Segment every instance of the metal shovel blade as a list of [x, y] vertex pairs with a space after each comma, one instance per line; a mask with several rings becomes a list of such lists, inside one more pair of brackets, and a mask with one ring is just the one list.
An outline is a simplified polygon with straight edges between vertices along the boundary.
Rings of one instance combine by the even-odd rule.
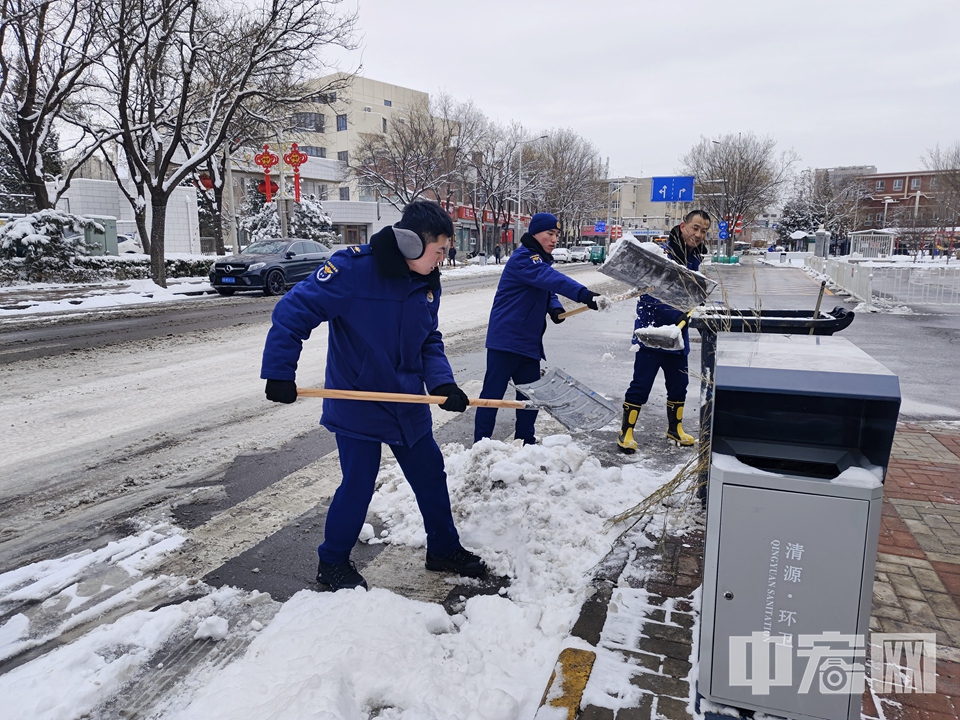
[[572, 431], [595, 430], [607, 425], [619, 412], [619, 408], [569, 375], [552, 367], [537, 382], [515, 385], [526, 396], [531, 404], [548, 412], [565, 427]]
[[684, 311], [689, 311], [703, 303], [716, 286], [716, 282], [671, 260], [657, 251], [648, 250], [633, 237], [623, 237], [599, 270], [606, 275], [635, 287], [649, 286], [654, 288], [648, 292], [664, 303]]

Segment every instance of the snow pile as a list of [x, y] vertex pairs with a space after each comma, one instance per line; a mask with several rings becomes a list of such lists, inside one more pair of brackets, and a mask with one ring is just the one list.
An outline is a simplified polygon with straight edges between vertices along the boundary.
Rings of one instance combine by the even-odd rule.
[[[611, 527], [606, 519], [631, 507], [673, 475], [650, 472], [637, 464], [606, 468], [568, 435], [555, 435], [532, 447], [485, 440], [467, 450], [457, 443], [443, 447], [454, 514], [465, 545], [483, 555], [493, 574], [508, 576], [511, 585], [499, 595], [479, 595], [465, 600], [452, 617], [439, 605], [406, 598], [380, 588], [323, 594], [304, 589], [280, 607], [261, 593], [225, 588], [215, 591], [195, 581], [148, 572], [185, 540], [178, 529], [160, 525], [101, 548], [35, 564], [0, 576], [0, 610], [10, 617], [0, 628], [3, 658], [44, 643], [56, 643], [72, 629], [79, 637], [0, 675], [0, 695], [10, 716], [40, 719], [82, 718], [112, 707], [147, 682], [157, 682], [165, 659], [188, 651], [210, 653], [152, 707], [150, 717], [183, 720], [221, 716], [269, 720], [304, 716], [358, 720], [372, 716], [393, 720], [513, 720], [533, 716], [598, 562], [607, 554], [623, 527]], [[397, 467], [392, 463], [382, 470], [372, 508], [387, 528], [383, 538], [370, 540], [422, 547], [425, 540], [415, 499]], [[450, 578], [450, 584], [474, 581]]]
[[[666, 478], [633, 465], [605, 468], [567, 435], [546, 437], [541, 444], [518, 447], [487, 438], [466, 451], [458, 443], [444, 446], [449, 487], [455, 519], [464, 545], [482, 555], [492, 573], [512, 578], [507, 594], [514, 602], [540, 604], [545, 616], [540, 625], [555, 633], [566, 632], [578, 609], [593, 566], [604, 557], [622, 528], [608, 526], [607, 519], [633, 506], [662, 484]], [[382, 473], [370, 508], [384, 520], [388, 542], [424, 548], [425, 536], [413, 493], [395, 466]]]

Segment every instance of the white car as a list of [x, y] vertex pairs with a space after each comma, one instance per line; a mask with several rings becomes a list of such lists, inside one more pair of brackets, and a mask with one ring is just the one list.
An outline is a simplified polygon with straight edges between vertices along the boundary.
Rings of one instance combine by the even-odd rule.
[[556, 247], [553, 252], [552, 256], [555, 262], [561, 262], [565, 263], [570, 261], [570, 256], [567, 248]]
[[590, 254], [590, 247], [579, 246], [569, 249], [569, 262], [585, 262], [589, 260]]
[[139, 238], [133, 234], [122, 234], [117, 237], [118, 243], [118, 254], [136, 253], [141, 254], [144, 252], [142, 244]]

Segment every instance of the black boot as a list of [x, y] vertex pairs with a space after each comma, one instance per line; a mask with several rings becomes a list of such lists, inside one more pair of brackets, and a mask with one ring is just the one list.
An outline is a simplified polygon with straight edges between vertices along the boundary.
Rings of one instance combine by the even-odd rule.
[[667, 406], [668, 422], [667, 437], [675, 441], [678, 446], [691, 446], [695, 444], [695, 438], [691, 435], [685, 432], [681, 423], [683, 415], [684, 402], [672, 402], [668, 401]]
[[349, 561], [342, 563], [330, 564], [320, 560], [318, 565], [317, 582], [327, 586], [334, 591], [359, 587], [367, 588], [367, 583], [356, 569], [354, 564]]
[[623, 416], [621, 430], [618, 439], [618, 446], [623, 453], [632, 454], [636, 452], [638, 445], [634, 437], [634, 433], [635, 427], [642, 405], [633, 404], [628, 402], [623, 402]]
[[442, 572], [451, 572], [463, 576], [476, 578], [483, 577], [487, 572], [486, 565], [480, 557], [468, 551], [461, 546], [451, 554], [442, 556], [437, 555], [427, 552], [425, 566], [427, 570]]

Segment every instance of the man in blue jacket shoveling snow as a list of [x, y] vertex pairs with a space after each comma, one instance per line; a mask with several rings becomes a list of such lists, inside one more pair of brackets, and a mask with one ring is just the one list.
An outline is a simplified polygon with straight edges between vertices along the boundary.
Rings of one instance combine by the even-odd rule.
[[[423, 395], [425, 386], [434, 395], [447, 397], [441, 409], [462, 413], [468, 406], [468, 398], [455, 382], [438, 327], [438, 310], [441, 292], [439, 266], [454, 230], [449, 216], [437, 203], [421, 201], [407, 205], [396, 227], [387, 227], [372, 236], [369, 245], [354, 246], [337, 253], [311, 277], [300, 282], [276, 304], [264, 349], [261, 376], [266, 382], [266, 399], [290, 404], [297, 399], [296, 372], [303, 341], [324, 321], [330, 326], [324, 388]], [[323, 542], [319, 547], [318, 581], [334, 590], [368, 586], [349, 558], [361, 532], [379, 469], [382, 443], [389, 445], [415, 495], [427, 535], [426, 569], [476, 577], [487, 573], [483, 559], [462, 547], [452, 516], [443, 457], [433, 436], [431, 414], [426, 404], [388, 403], [326, 398], [320, 423], [336, 435], [342, 478], [327, 513]]]
[[[521, 246], [512, 254], [504, 267], [491, 311], [486, 341], [487, 363], [481, 398], [502, 399], [511, 379], [516, 385], [540, 380], [540, 361], [545, 358], [542, 341], [548, 315], [554, 323], [561, 323], [564, 309], [557, 296], [562, 295], [597, 310], [600, 295], [552, 268], [552, 253], [558, 242], [560, 227], [558, 219], [550, 213], [537, 213], [532, 218], [527, 232], [521, 239]], [[526, 444], [536, 444], [534, 429], [537, 410], [516, 410], [515, 438]], [[492, 436], [496, 421], [497, 409], [477, 408], [474, 441]], [[517, 392], [517, 400], [527, 399], [522, 393]]]
[[[639, 298], [632, 342], [638, 346], [632, 381], [625, 394], [621, 431], [618, 437], [618, 447], [623, 453], [632, 454], [639, 448], [633, 433], [642, 405], [646, 403], [659, 370], [663, 370], [667, 394], [668, 425], [666, 435], [680, 446], [692, 446], [695, 442], [694, 437], [684, 431], [682, 424], [683, 411], [688, 383], [688, 357], [690, 350], [688, 329], [685, 325], [688, 314], [645, 293]], [[686, 215], [683, 222], [670, 231], [667, 255], [670, 259], [694, 271], [699, 270], [703, 252], [705, 238], [711, 223], [710, 215], [704, 210], [694, 210]], [[682, 346], [676, 349], [648, 346], [636, 336], [645, 328], [673, 326], [682, 325]]]

